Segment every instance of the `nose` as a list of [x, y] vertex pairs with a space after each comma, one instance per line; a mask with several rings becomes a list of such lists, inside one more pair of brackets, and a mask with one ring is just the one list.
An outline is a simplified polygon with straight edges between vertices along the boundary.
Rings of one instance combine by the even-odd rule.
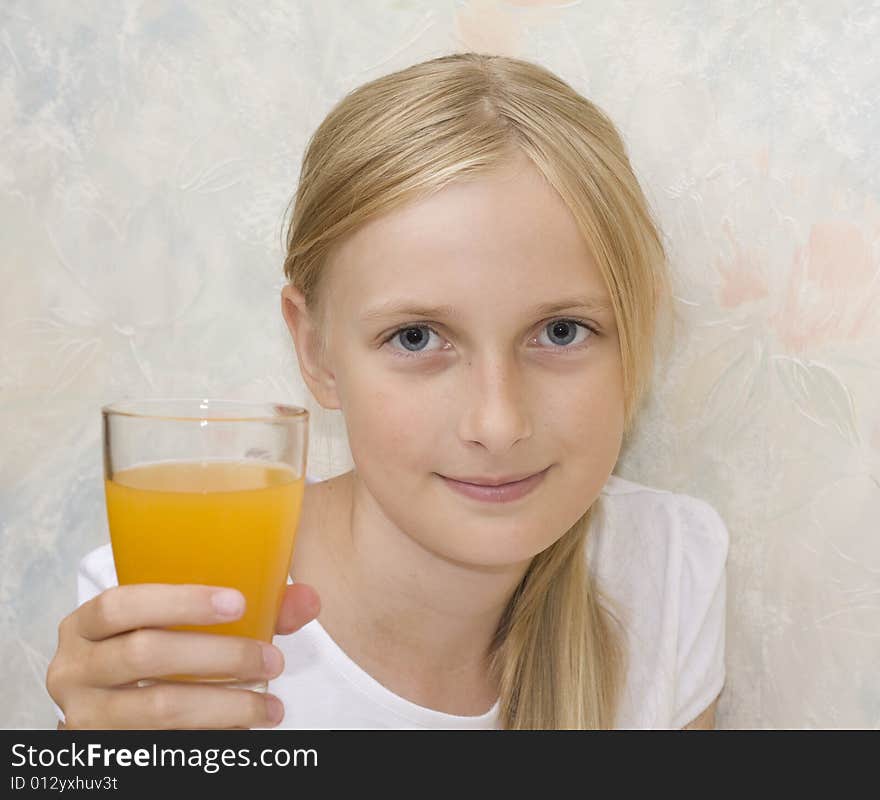
[[504, 453], [520, 440], [529, 438], [532, 434], [532, 422], [531, 395], [519, 365], [513, 357], [496, 357], [479, 360], [471, 359], [464, 365], [462, 377], [463, 382], [461, 395], [465, 400], [459, 424], [459, 434], [463, 441], [481, 443], [489, 452]]

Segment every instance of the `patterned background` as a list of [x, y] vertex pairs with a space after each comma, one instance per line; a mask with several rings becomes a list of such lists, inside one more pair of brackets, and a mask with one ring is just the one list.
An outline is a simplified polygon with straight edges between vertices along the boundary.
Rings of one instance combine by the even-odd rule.
[[108, 539], [101, 482], [99, 406], [125, 395], [186, 395], [287, 400], [312, 410], [311, 471], [325, 478], [351, 465], [340, 412], [321, 412], [304, 387], [280, 312], [282, 222], [305, 142], [335, 101], [359, 83], [433, 56], [468, 49], [519, 56], [543, 63], [605, 109], [618, 125], [669, 241], [678, 311], [687, 323], [671, 362], [658, 371], [657, 391], [615, 472], [626, 478], [703, 497], [716, 507], [729, 526], [727, 681], [718, 712], [718, 728], [880, 727], [880, 231], [879, 3], [670, 0], [659, 2], [392, 1], [240, 2], [3, 0], [0, 10], [0, 331], [0, 526], [0, 727], [55, 727], [44, 682], [60, 619], [75, 606], [77, 559]]

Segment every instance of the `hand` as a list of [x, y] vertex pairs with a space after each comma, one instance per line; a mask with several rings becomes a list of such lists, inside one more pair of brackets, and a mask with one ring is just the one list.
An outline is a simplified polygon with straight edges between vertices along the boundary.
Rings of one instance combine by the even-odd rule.
[[[206, 677], [232, 675], [242, 680], [267, 680], [278, 676], [284, 669], [283, 655], [275, 646], [244, 637], [161, 629], [172, 625], [204, 625], [233, 621], [244, 611], [229, 617], [216, 614], [210, 599], [221, 587], [187, 584], [136, 584], [109, 588], [77, 608], [59, 623], [57, 650], [47, 670], [46, 687], [51, 698], [64, 710], [67, 729], [181, 729], [274, 727], [283, 718], [282, 702], [272, 695], [247, 690], [200, 684], [167, 683], [138, 688], [137, 681], [175, 674], [193, 674]], [[311, 586], [298, 584], [287, 585], [275, 632], [290, 634], [316, 617], [320, 610], [319, 596]], [[270, 668], [264, 665], [264, 651], [275, 656]], [[271, 717], [271, 700], [276, 701], [281, 714]]]

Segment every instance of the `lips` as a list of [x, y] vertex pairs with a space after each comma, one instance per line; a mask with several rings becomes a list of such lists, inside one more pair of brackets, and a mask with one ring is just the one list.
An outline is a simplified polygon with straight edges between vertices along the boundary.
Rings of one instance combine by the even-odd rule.
[[509, 502], [525, 496], [535, 489], [543, 480], [549, 468], [518, 481], [495, 485], [481, 485], [440, 476], [447, 485], [458, 493], [476, 500], [487, 502]]
[[527, 473], [522, 475], [508, 476], [496, 479], [490, 478], [482, 478], [477, 476], [471, 477], [450, 477], [451, 480], [455, 480], [462, 483], [466, 483], [479, 486], [498, 486], [516, 483], [539, 473]]

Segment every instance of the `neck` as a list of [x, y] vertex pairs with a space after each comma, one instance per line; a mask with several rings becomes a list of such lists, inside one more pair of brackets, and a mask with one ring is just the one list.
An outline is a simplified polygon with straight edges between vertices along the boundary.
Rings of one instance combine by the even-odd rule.
[[309, 511], [309, 519], [299, 527], [307, 535], [297, 541], [294, 578], [314, 586], [321, 596], [322, 608], [318, 621], [356, 663], [393, 691], [424, 706], [449, 708], [467, 706], [471, 711], [450, 711], [446, 713], [485, 713], [498, 695], [489, 674], [489, 648], [505, 607], [529, 564], [482, 567], [449, 561], [396, 529], [387, 519], [352, 471], [329, 482]]

